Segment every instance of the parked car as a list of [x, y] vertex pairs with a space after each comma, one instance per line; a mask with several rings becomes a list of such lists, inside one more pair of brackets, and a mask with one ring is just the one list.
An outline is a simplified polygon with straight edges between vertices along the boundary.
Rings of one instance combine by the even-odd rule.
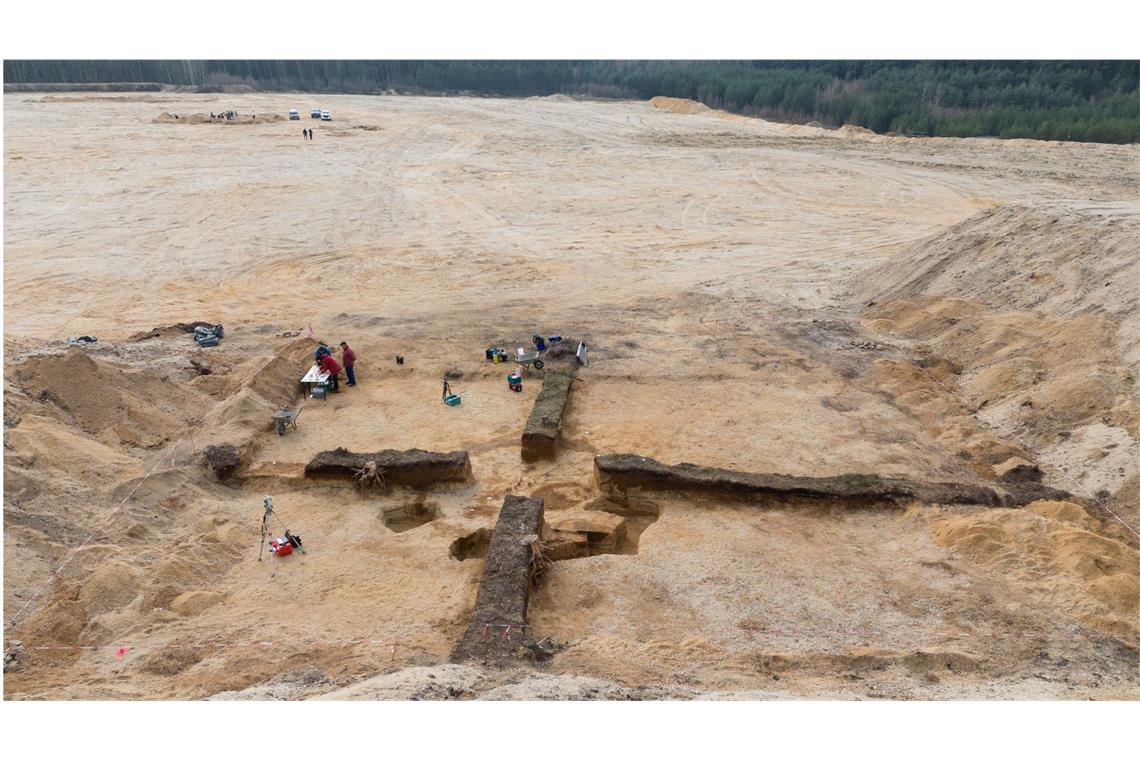
[[310, 111], [310, 117], [316, 119], [321, 118], [322, 112], [320, 108], [315, 108]]
[[331, 113], [326, 110], [320, 112], [320, 117], [322, 121], [332, 121]]
[[300, 115], [298, 109], [289, 109], [288, 116], [289, 120], [300, 120]]

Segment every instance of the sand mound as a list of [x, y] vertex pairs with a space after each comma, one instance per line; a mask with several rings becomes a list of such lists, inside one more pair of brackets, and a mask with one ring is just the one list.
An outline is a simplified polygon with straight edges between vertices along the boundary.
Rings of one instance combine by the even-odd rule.
[[1129, 357], [1133, 371], [1140, 367], [1140, 291], [1140, 259], [1134, 253], [1140, 246], [1140, 213], [1133, 204], [1056, 203], [1037, 207], [1013, 204], [977, 214], [943, 233], [909, 247], [886, 263], [859, 276], [853, 295], [862, 302], [873, 300], [881, 302], [925, 296], [955, 297], [974, 300], [996, 309], [1034, 310], [1049, 318], [1104, 315], [1120, 330], [1115, 340], [1121, 357]]
[[170, 608], [175, 612], [186, 617], [195, 616], [222, 600], [224, 595], [214, 592], [198, 590], [200, 591], [189, 591], [181, 594], [171, 601]]
[[79, 600], [90, 617], [118, 610], [126, 606], [138, 596], [141, 585], [141, 572], [135, 568], [120, 562], [114, 562], [101, 566], [85, 580], [79, 595]]
[[170, 647], [157, 650], [149, 654], [142, 659], [140, 667], [144, 672], [160, 676], [171, 676], [176, 675], [200, 662], [203, 654], [197, 649], [192, 647]]
[[[98, 489], [102, 487], [113, 487], [121, 477], [139, 472], [139, 464], [118, 449], [95, 440], [65, 421], [39, 415], [28, 415], [23, 418], [18, 426], [7, 431], [6, 441], [9, 453], [5, 456], [5, 473], [8, 478], [16, 477], [5, 483], [7, 496], [12, 497], [21, 473], [31, 478], [28, 485], [38, 492], [43, 485], [42, 478], [50, 478], [53, 484], [63, 480], [70, 488]], [[32, 493], [24, 493], [25, 498], [31, 497]]]
[[294, 405], [300, 396], [299, 378], [307, 367], [307, 362], [312, 353], [313, 342], [307, 339], [301, 338], [293, 341], [267, 362], [259, 367], [244, 385], [275, 405], [282, 406]]
[[212, 327], [214, 323], [198, 321], [185, 323], [180, 322], [164, 326], [157, 326], [149, 330], [136, 333], [129, 338], [130, 341], [141, 342], [147, 340], [159, 338], [181, 337], [184, 335], [194, 333], [196, 327], [200, 326], [207, 327]]
[[957, 383], [946, 379], [940, 379], [937, 374], [904, 360], [880, 359], [874, 362], [870, 376], [874, 386], [892, 398], [893, 403], [929, 425], [939, 442], [959, 459], [965, 462], [980, 476], [989, 479], [998, 477], [993, 467], [1014, 457], [1025, 459], [1033, 455], [1014, 441], [1003, 440], [994, 434], [979, 428], [962, 399], [953, 394]]
[[657, 96], [650, 99], [650, 104], [659, 109], [680, 114], [692, 114], [705, 113], [711, 111], [709, 107], [703, 104], [692, 100], [662, 96]]
[[[866, 311], [866, 325], [880, 335], [921, 342], [921, 348], [964, 368], [956, 383], [941, 377], [944, 409], [930, 409], [932, 415], [951, 413], [952, 391], [963, 396], [955, 402], [963, 410], [978, 404], [982, 421], [1009, 441], [1023, 440], [1036, 451], [1008, 452], [1041, 465], [1051, 485], [1073, 491], [1074, 482], [1047, 465], [1062, 461], [1087, 495], [1102, 489], [1116, 491], [1132, 473], [1140, 450], [1140, 410], [1132, 372], [1122, 365], [1112, 343], [1116, 325], [1109, 316], [1092, 315], [1052, 318], [1025, 311], [995, 311], [961, 298], [916, 297], [877, 304]], [[919, 394], [936, 392], [934, 387], [924, 388], [918, 375], [925, 374], [903, 362], [882, 379], [899, 387], [899, 400], [912, 409]], [[927, 377], [928, 386], [939, 386]]]
[[141, 606], [143, 612], [158, 608], [169, 608], [173, 601], [186, 593], [186, 589], [200, 579], [199, 570], [186, 559], [178, 556], [172, 556], [148, 571], [148, 585], [143, 595]]
[[[1140, 580], [1140, 552], [1125, 544], [1070, 525], [1077, 517], [1075, 505], [1058, 502], [1036, 502], [1025, 511], [993, 510], [982, 514], [955, 516], [936, 521], [930, 529], [935, 542], [1029, 590], [1081, 622], [1113, 635], [1134, 636], [1140, 633], [1137, 584]], [[1055, 519], [1053, 515], [1065, 516], [1063, 520]]]
[[16, 382], [28, 396], [44, 402], [84, 431], [97, 436], [106, 443], [121, 443], [131, 446], [148, 448], [182, 435], [201, 400], [197, 393], [143, 370], [130, 368], [88, 356], [81, 349], [72, 349], [60, 354], [33, 357], [16, 366], [13, 372]]
[[1095, 522], [1081, 506], [1070, 502], [1043, 500], [1030, 503], [1024, 508], [1028, 511], [1055, 521], [1071, 524], [1086, 530], [1090, 530], [1095, 526]]

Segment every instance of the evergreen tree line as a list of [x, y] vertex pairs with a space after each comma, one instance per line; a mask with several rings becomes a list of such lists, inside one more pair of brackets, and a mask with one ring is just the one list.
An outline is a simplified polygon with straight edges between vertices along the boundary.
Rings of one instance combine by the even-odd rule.
[[878, 132], [951, 136], [990, 136], [1121, 143], [1140, 142], [1140, 65], [1135, 61], [596, 61], [340, 61], [228, 60], [206, 61], [4, 61], [6, 83], [100, 83], [147, 82], [208, 88], [246, 84], [258, 90], [366, 93], [395, 91], [419, 93], [468, 93], [507, 96], [560, 94], [642, 99], [662, 95], [697, 100], [709, 106], [788, 122], [817, 122], [825, 126], [858, 125]]

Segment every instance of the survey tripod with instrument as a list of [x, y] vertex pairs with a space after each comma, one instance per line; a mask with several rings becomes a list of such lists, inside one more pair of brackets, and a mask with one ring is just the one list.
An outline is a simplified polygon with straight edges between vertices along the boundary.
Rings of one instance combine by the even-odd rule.
[[303, 554], [306, 553], [302, 545], [300, 536], [292, 533], [277, 516], [273, 506], [272, 497], [267, 495], [263, 501], [264, 510], [261, 523], [261, 541], [258, 561], [262, 561], [267, 538], [272, 537], [272, 526], [274, 519], [283, 530], [284, 543], [271, 538], [271, 550], [275, 555], [279, 553], [278, 546], [287, 543], [291, 549], [295, 548]]

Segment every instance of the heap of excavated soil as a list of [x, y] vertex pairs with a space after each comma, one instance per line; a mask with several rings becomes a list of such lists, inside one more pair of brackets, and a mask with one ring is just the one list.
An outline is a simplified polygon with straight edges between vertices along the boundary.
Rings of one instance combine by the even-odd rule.
[[1140, 634], [1140, 552], [1134, 547], [1095, 533], [1095, 523], [1079, 506], [1071, 503], [1045, 501], [1032, 504], [1024, 510], [994, 510], [979, 514], [948, 517], [934, 523], [930, 531], [936, 543], [1004, 578], [1034, 596], [1048, 600], [1059, 610], [1103, 632], [1133, 640]]
[[673, 113], [684, 114], [692, 114], [710, 112], [710, 108], [704, 104], [693, 100], [662, 96], [657, 96], [650, 99], [650, 104], [659, 109]]
[[1140, 215], [1132, 204], [1100, 204], [1068, 202], [1033, 207], [1013, 203], [978, 214], [940, 234], [910, 246], [895, 258], [854, 281], [854, 299], [886, 301], [924, 297], [958, 298], [981, 302], [992, 310], [1035, 311], [1052, 318], [1090, 316], [1103, 316], [1112, 320], [1119, 333], [1106, 340], [1097, 334], [1094, 341], [1098, 346], [1115, 344], [1125, 365], [1135, 370], [1140, 364], [1140, 294], [1140, 261], [1135, 254], [1140, 245]]
[[80, 348], [71, 348], [60, 354], [34, 356], [11, 368], [12, 381], [28, 396], [47, 403], [46, 409], [105, 443], [149, 447], [180, 436], [186, 428], [187, 420], [198, 415], [200, 399], [196, 393], [146, 370], [91, 358]]

